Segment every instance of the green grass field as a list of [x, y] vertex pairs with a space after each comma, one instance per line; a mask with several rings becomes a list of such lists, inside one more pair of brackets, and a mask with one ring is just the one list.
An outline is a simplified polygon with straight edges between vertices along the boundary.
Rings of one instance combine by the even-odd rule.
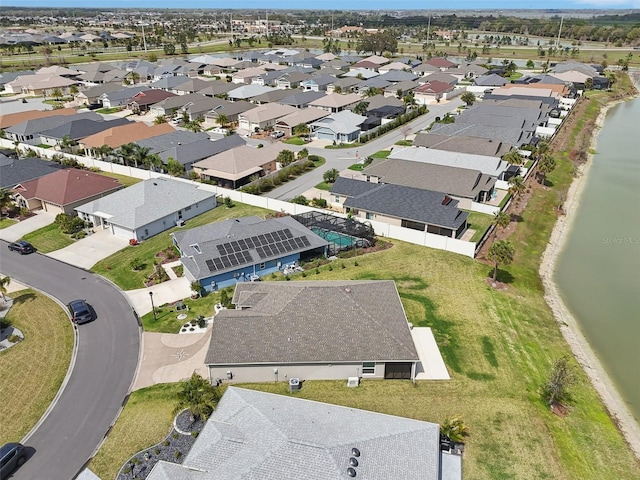
[[123, 185], [126, 187], [133, 185], [142, 181], [143, 180], [133, 177], [131, 177], [115, 173], [100, 171], [99, 174], [116, 179]]
[[0, 219], [0, 229], [3, 229], [8, 227], [17, 223], [17, 221], [9, 218], [4, 218]]
[[[232, 208], [220, 206], [187, 221], [185, 227], [175, 227], [140, 243], [136, 246], [129, 246], [101, 261], [92, 267], [93, 272], [101, 274], [115, 283], [124, 290], [143, 288], [145, 279], [153, 272], [155, 256], [156, 254], [172, 245], [170, 233], [185, 228], [192, 228], [227, 219], [253, 215], [264, 217], [267, 211], [263, 209], [243, 204], [237, 204]], [[134, 271], [131, 267], [131, 262], [136, 257], [143, 262], [144, 266], [140, 271]]]
[[40, 419], [57, 393], [69, 367], [74, 342], [73, 329], [66, 313], [60, 306], [48, 297], [30, 290], [23, 290], [9, 294], [15, 302], [5, 318], [7, 322], [22, 331], [25, 340], [0, 353], [0, 369], [2, 373], [0, 384], [0, 444], [19, 441]]
[[51, 224], [29, 233], [24, 236], [23, 239], [29, 242], [41, 253], [48, 253], [65, 247], [74, 243], [70, 236], [61, 232], [59, 225], [53, 223]]
[[473, 242], [478, 242], [482, 237], [486, 231], [491, 225], [493, 218], [491, 215], [484, 214], [476, 212], [469, 212], [468, 223], [470, 228], [474, 229], [476, 231], [470, 241]]

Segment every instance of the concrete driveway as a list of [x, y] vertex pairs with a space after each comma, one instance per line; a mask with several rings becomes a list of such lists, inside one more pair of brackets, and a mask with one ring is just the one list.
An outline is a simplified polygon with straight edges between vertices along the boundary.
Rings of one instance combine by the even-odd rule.
[[182, 300], [191, 296], [190, 281], [185, 277], [179, 277], [179, 278], [160, 283], [151, 287], [128, 291], [124, 292], [127, 296], [133, 308], [141, 316], [151, 311], [151, 301], [149, 292], [153, 292], [153, 301], [156, 308], [162, 305]]
[[21, 221], [4, 229], [0, 229], [0, 239], [10, 242], [14, 242], [20, 239], [25, 235], [48, 225], [55, 221], [55, 215], [42, 211], [38, 211], [35, 216], [29, 218]]
[[98, 262], [103, 259], [124, 248], [129, 244], [128, 240], [111, 234], [109, 230], [97, 230], [96, 233], [90, 235], [62, 249], [48, 253], [47, 256], [51, 257], [77, 267], [85, 269], [89, 269]]

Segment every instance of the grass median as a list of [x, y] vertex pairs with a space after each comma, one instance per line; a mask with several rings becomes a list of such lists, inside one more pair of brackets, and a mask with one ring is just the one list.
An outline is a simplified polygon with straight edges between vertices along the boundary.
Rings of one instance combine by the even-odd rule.
[[[101, 261], [92, 267], [92, 272], [101, 274], [112, 281], [124, 290], [129, 290], [143, 288], [145, 280], [153, 271], [156, 254], [172, 245], [170, 233], [181, 230], [193, 228], [211, 223], [239, 217], [255, 215], [263, 218], [268, 211], [261, 208], [239, 203], [235, 203], [231, 209], [224, 206], [219, 206], [186, 222], [186, 227], [175, 227], [148, 239], [135, 246], [129, 246]], [[140, 270], [133, 270], [130, 263], [135, 259], [139, 259], [143, 266]]]
[[57, 303], [45, 296], [30, 290], [22, 290], [9, 295], [15, 301], [4, 320], [24, 333], [23, 341], [0, 353], [0, 369], [2, 373], [0, 384], [0, 443], [20, 441], [38, 421], [44, 413], [57, 393], [68, 370], [73, 348], [73, 330], [67, 315]]

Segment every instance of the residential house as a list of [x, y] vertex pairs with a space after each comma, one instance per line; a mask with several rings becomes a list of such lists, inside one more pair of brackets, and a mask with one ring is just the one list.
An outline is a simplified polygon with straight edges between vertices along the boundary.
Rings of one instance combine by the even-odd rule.
[[510, 165], [509, 163], [493, 156], [487, 156], [474, 153], [469, 153], [455, 152], [430, 148], [411, 146], [413, 147], [405, 147], [393, 148], [392, 152], [387, 158], [412, 161], [474, 170], [478, 170], [483, 174], [502, 180]]
[[358, 78], [354, 77], [343, 77], [341, 78], [337, 78], [332, 84], [328, 85], [326, 91], [328, 94], [339, 93], [346, 93], [351, 92], [351, 89], [362, 81]]
[[19, 184], [45, 176], [57, 170], [67, 168], [59, 163], [39, 158], [30, 157], [19, 159], [13, 158], [0, 154], [0, 188], [12, 188]]
[[125, 107], [131, 98], [137, 94], [149, 90], [150, 87], [138, 85], [131, 87], [123, 87], [118, 90], [105, 92], [98, 97], [104, 108], [108, 108]]
[[250, 83], [253, 84], [273, 87], [277, 85], [276, 84], [277, 80], [284, 76], [287, 72], [277, 71], [266, 71], [261, 73], [257, 75], [252, 78]]
[[236, 101], [243, 100], [250, 101], [254, 97], [273, 90], [272, 87], [265, 86], [261, 85], [252, 84], [248, 84], [229, 91], [227, 94], [227, 99], [231, 101]]
[[280, 89], [289, 89], [298, 88], [301, 84], [303, 82], [311, 78], [313, 76], [309, 73], [297, 72], [294, 71], [285, 73], [275, 81], [275, 86]]
[[291, 91], [284, 90], [275, 88], [272, 88], [271, 91], [266, 92], [252, 98], [251, 102], [258, 105], [266, 104], [278, 102], [282, 99], [287, 97], [291, 95]]
[[332, 186], [330, 192], [333, 206], [341, 207], [349, 214], [363, 220], [372, 220], [452, 238], [459, 238], [463, 235], [467, 228], [468, 213], [458, 209], [458, 201], [443, 193], [417, 188], [398, 185], [374, 183], [342, 177], [339, 177]]
[[311, 123], [311, 132], [317, 139], [328, 140], [340, 143], [350, 143], [357, 140], [361, 132], [360, 127], [367, 117], [359, 115], [347, 110], [330, 114], [326, 117]]
[[425, 63], [432, 66], [436, 67], [442, 71], [450, 68], [456, 66], [456, 63], [452, 62], [445, 58], [439, 57], [433, 57], [426, 60]]
[[204, 123], [206, 126], [213, 125], [219, 125], [218, 121], [219, 115], [224, 115], [229, 123], [236, 123], [239, 119], [239, 115], [251, 109], [255, 108], [255, 104], [245, 101], [238, 101], [232, 102], [220, 99], [215, 99], [217, 104], [212, 109], [205, 113], [204, 118]]
[[382, 75], [393, 71], [399, 71], [408, 70], [410, 66], [405, 63], [394, 61], [394, 62], [383, 64], [385, 65], [378, 65], [377, 71]]
[[[405, 81], [396, 83], [389, 86], [384, 89], [384, 96], [388, 98], [396, 97], [401, 98], [409, 92], [421, 85], [415, 80], [411, 81]], [[398, 92], [400, 92], [400, 96], [398, 97]]]
[[418, 87], [413, 90], [415, 100], [418, 105], [427, 105], [440, 102], [441, 100], [446, 99], [446, 95], [454, 90], [454, 86], [447, 83], [434, 80], [434, 81], [426, 83]]
[[112, 65], [101, 62], [96, 62], [83, 65], [83, 72], [76, 72], [77, 74], [76, 78], [90, 85], [107, 85], [111, 83], [118, 85], [122, 84], [130, 73], [123, 69], [117, 68]]
[[418, 83], [422, 84], [432, 82], [434, 81], [443, 82], [453, 86], [457, 85], [458, 81], [457, 77], [444, 72], [435, 72], [424, 76], [419, 79]]
[[470, 209], [472, 202], [484, 202], [491, 199], [497, 178], [484, 174], [476, 169], [469, 169], [404, 160], [387, 159], [376, 159], [367, 167], [362, 172], [370, 182], [400, 185], [444, 193], [460, 201], [459, 208]]
[[70, 116], [78, 114], [75, 108], [62, 108], [62, 109], [42, 110], [29, 110], [13, 113], [8, 113], [0, 115], [0, 129], [4, 130], [8, 128], [28, 121], [46, 117], [59, 116]]
[[238, 85], [222, 81], [210, 81], [208, 86], [198, 92], [206, 96], [211, 97], [223, 98], [227, 97], [229, 91], [236, 89]]
[[289, 216], [264, 220], [257, 217], [244, 217], [210, 224], [172, 234], [174, 244], [180, 252], [185, 276], [191, 282], [198, 281], [204, 290], [210, 292], [279, 271], [286, 265], [293, 264], [301, 259], [325, 254], [328, 242]]
[[382, 66], [387, 64], [391, 62], [390, 61], [389, 59], [385, 57], [377, 55], [372, 55], [361, 60], [363, 61], [370, 62], [378, 66]]
[[409, 71], [399, 70], [391, 70], [387, 72], [382, 74], [375, 78], [379, 78], [393, 83], [403, 82], [416, 80], [418, 77], [417, 75]]
[[367, 70], [378, 73], [378, 69], [380, 66], [379, 64], [371, 62], [365, 59], [355, 63], [348, 68], [351, 70], [358, 70], [362, 69]]
[[62, 213], [69, 215], [74, 214], [75, 207], [87, 202], [110, 194], [124, 187], [118, 180], [86, 170], [72, 168], [58, 170], [43, 176], [17, 184], [12, 190], [13, 197], [18, 206], [31, 211], [41, 209], [54, 215]]
[[234, 73], [231, 77], [232, 78], [231, 82], [235, 84], [250, 84], [253, 78], [266, 72], [266, 69], [262, 66], [257, 67], [247, 68], [238, 71]]
[[342, 94], [332, 93], [311, 102], [307, 106], [320, 108], [326, 110], [331, 113], [336, 113], [350, 108], [354, 106], [362, 100], [361, 96], [355, 93], [347, 94]]
[[431, 129], [431, 133], [433, 133], [445, 136], [456, 137], [460, 135], [488, 139], [492, 139], [493, 141], [506, 143], [518, 147], [530, 144], [533, 140], [533, 136], [532, 132], [523, 130], [520, 126], [515, 126], [501, 127], [457, 122], [452, 124], [435, 123]]
[[174, 86], [171, 90], [174, 93], [178, 95], [186, 95], [195, 93], [200, 91], [204, 89], [208, 86], [210, 82], [202, 79], [196, 78], [185, 79], [184, 82]]
[[74, 119], [69, 122], [54, 128], [40, 132], [40, 144], [54, 146], [52, 147], [60, 148], [64, 146], [65, 142], [77, 142], [86, 137], [114, 127], [131, 124], [132, 122], [126, 118], [116, 118], [112, 120], [106, 120]]
[[80, 141], [80, 147], [85, 150], [85, 154], [91, 157], [95, 157], [95, 149], [107, 145], [112, 148], [116, 149], [127, 143], [135, 143], [141, 140], [155, 136], [171, 132], [176, 130], [170, 125], [165, 123], [149, 126], [142, 122], [134, 122], [126, 125], [110, 128], [85, 138]]
[[6, 138], [12, 141], [33, 145], [37, 145], [41, 143], [41, 133], [51, 130], [73, 121], [82, 120], [86, 120], [103, 121], [103, 117], [95, 112], [85, 112], [72, 115], [55, 115], [47, 116], [31, 119], [4, 129]]
[[486, 93], [510, 83], [508, 79], [496, 74], [487, 74], [475, 78], [472, 85], [468, 86], [467, 90], [473, 93], [479, 94]]
[[481, 155], [500, 158], [513, 149], [513, 145], [500, 141], [495, 141], [490, 138], [484, 138], [461, 135], [455, 136], [449, 136], [441, 135], [429, 132], [418, 132], [413, 142], [413, 146], [420, 147], [433, 148], [442, 151], [447, 151]]
[[127, 103], [127, 108], [135, 112], [148, 112], [151, 106], [167, 98], [173, 97], [177, 95], [171, 92], [155, 89], [137, 93]]
[[211, 379], [222, 379], [240, 382], [266, 382], [274, 380], [274, 369], [287, 378], [310, 380], [346, 379], [350, 377], [377, 379], [414, 379], [419, 359], [401, 301], [393, 281], [340, 280], [336, 281], [247, 282], [237, 283], [232, 301], [236, 308], [217, 312], [213, 325], [212, 338], [205, 360]]
[[299, 109], [279, 119], [275, 125], [274, 130], [283, 132], [285, 135], [290, 136], [294, 135], [293, 129], [294, 130], [296, 126], [303, 124], [308, 125], [315, 121], [330, 115], [330, 113], [325, 110], [313, 107], [308, 108]]
[[167, 178], [154, 178], [137, 183], [115, 193], [81, 205], [76, 208], [78, 215], [98, 228], [107, 229], [115, 236], [142, 241], [178, 225], [182, 225], [190, 219], [216, 207], [216, 198], [215, 194], [198, 186]]
[[13, 94], [23, 94], [31, 96], [51, 96], [55, 90], [59, 90], [64, 94], [69, 93], [69, 87], [73, 85], [79, 85], [80, 81], [73, 79], [52, 74], [40, 73], [30, 75], [18, 76], [12, 81], [5, 84], [5, 92]]
[[261, 105], [250, 110], [244, 112], [239, 115], [239, 128], [252, 133], [261, 130], [269, 129], [281, 118], [298, 110], [294, 107], [276, 103], [269, 103], [271, 104]]
[[393, 83], [383, 79], [376, 77], [368, 80], [364, 80], [358, 84], [353, 86], [351, 90], [359, 95], [363, 96], [371, 89], [382, 91], [386, 88], [393, 84]]
[[167, 149], [162, 151], [158, 155], [166, 166], [169, 159], [172, 158], [184, 166], [186, 173], [191, 172], [193, 163], [195, 163], [230, 149], [246, 145], [244, 139], [237, 134], [233, 134], [214, 141], [208, 139], [204, 139], [180, 145], [175, 145]]
[[173, 131], [145, 139], [135, 142], [141, 147], [149, 149], [149, 153], [156, 154], [177, 146], [185, 145], [204, 140], [210, 141], [210, 138], [207, 132], [194, 132], [187, 130], [173, 130]]
[[419, 76], [423, 76], [428, 75], [432, 73], [442, 71], [441, 69], [433, 65], [427, 64], [428, 63], [423, 63], [416, 66], [414, 66], [411, 70], [413, 73]]
[[313, 101], [324, 97], [327, 95], [323, 92], [318, 92], [310, 91], [304, 92], [300, 91], [296, 91], [296, 93], [291, 94], [291, 91], [289, 96], [283, 98], [277, 102], [284, 105], [289, 105], [301, 109], [307, 108], [307, 106]]
[[336, 78], [330, 75], [321, 74], [321, 75], [314, 76], [304, 81], [302, 81], [300, 85], [303, 91], [326, 92], [328, 86], [335, 82]]
[[152, 83], [148, 84], [149, 88], [161, 90], [170, 91], [187, 81], [188, 77], [182, 75], [178, 76], [169, 75], [167, 76], [163, 76], [156, 78]]
[[485, 74], [488, 70], [480, 65], [472, 64], [465, 64], [463, 65], [459, 65], [446, 69], [445, 72], [456, 77], [459, 81], [466, 80], [472, 80], [480, 76]]
[[375, 71], [363, 68], [352, 68], [342, 76], [345, 77], [355, 77], [361, 80], [367, 80], [380, 75]]
[[250, 182], [254, 178], [260, 177], [276, 171], [277, 167], [276, 162], [278, 155], [287, 146], [280, 143], [274, 143], [261, 148], [249, 146], [242, 146], [224, 151], [193, 164], [192, 169], [205, 180], [212, 181], [225, 188], [236, 189]]
[[22, 76], [33, 75], [35, 72], [32, 70], [22, 70], [16, 71], [11, 72], [7, 71], [0, 72], [0, 90], [4, 90], [4, 85], [16, 79], [17, 77]]
[[150, 106], [149, 112], [156, 117], [171, 117], [182, 112], [181, 110], [189, 112], [190, 107], [196, 106], [199, 114], [202, 116], [209, 110], [214, 107], [219, 100], [204, 96], [200, 93], [190, 93], [192, 94], [170, 96]]
[[81, 91], [74, 95], [74, 101], [81, 105], [101, 106], [102, 102], [100, 98], [103, 94], [122, 90], [123, 86], [115, 82], [110, 82], [97, 85]]

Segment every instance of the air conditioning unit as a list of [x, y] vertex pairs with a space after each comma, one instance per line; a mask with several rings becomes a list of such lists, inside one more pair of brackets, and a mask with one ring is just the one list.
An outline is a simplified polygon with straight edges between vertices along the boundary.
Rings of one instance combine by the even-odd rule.
[[358, 387], [359, 385], [359, 377], [348, 377], [348, 379], [347, 386], [351, 388]]
[[179, 219], [178, 221], [177, 219], [176, 225], [179, 227], [181, 227], [185, 225], [185, 221], [181, 219]]

